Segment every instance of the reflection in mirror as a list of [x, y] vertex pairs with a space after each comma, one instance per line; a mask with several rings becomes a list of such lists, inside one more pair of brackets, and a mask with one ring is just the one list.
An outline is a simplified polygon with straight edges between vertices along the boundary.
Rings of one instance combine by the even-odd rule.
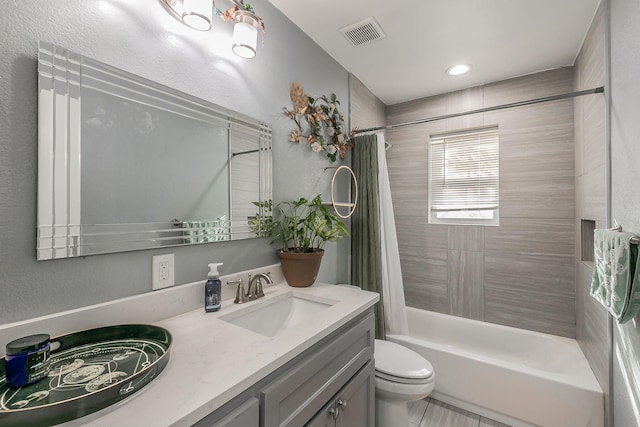
[[257, 214], [253, 202], [271, 200], [271, 127], [267, 124], [45, 42], [40, 42], [38, 56], [39, 108], [38, 167], [38, 221], [37, 258], [41, 260], [257, 237], [247, 221]]

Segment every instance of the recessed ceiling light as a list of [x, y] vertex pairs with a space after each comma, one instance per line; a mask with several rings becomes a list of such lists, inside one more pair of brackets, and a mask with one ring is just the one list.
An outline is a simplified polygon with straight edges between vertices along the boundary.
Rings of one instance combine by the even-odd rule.
[[458, 64], [447, 69], [446, 73], [450, 75], [455, 76], [463, 74], [469, 71], [471, 67], [471, 65], [465, 64]]

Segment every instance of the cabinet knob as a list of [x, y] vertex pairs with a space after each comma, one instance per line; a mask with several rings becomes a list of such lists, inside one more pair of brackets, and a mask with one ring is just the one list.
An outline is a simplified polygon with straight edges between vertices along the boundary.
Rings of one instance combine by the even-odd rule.
[[347, 401], [346, 399], [344, 400], [338, 400], [337, 402], [339, 406], [343, 409], [347, 407]]
[[332, 414], [333, 418], [336, 420], [339, 414], [339, 410], [340, 409], [331, 407], [329, 410], [329, 413]]

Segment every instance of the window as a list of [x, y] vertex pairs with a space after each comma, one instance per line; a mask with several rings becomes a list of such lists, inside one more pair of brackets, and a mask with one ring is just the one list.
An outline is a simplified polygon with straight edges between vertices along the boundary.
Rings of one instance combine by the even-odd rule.
[[492, 127], [431, 136], [429, 142], [430, 173], [429, 196], [430, 223], [443, 224], [499, 225], [499, 148], [498, 127]]

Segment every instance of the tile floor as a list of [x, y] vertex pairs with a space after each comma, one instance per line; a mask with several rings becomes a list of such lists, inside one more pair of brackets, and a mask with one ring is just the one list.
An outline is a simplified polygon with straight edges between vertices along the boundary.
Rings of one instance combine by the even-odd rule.
[[447, 404], [427, 397], [426, 399], [410, 403], [408, 408], [409, 412], [409, 427], [510, 427], [506, 425], [498, 422]]

